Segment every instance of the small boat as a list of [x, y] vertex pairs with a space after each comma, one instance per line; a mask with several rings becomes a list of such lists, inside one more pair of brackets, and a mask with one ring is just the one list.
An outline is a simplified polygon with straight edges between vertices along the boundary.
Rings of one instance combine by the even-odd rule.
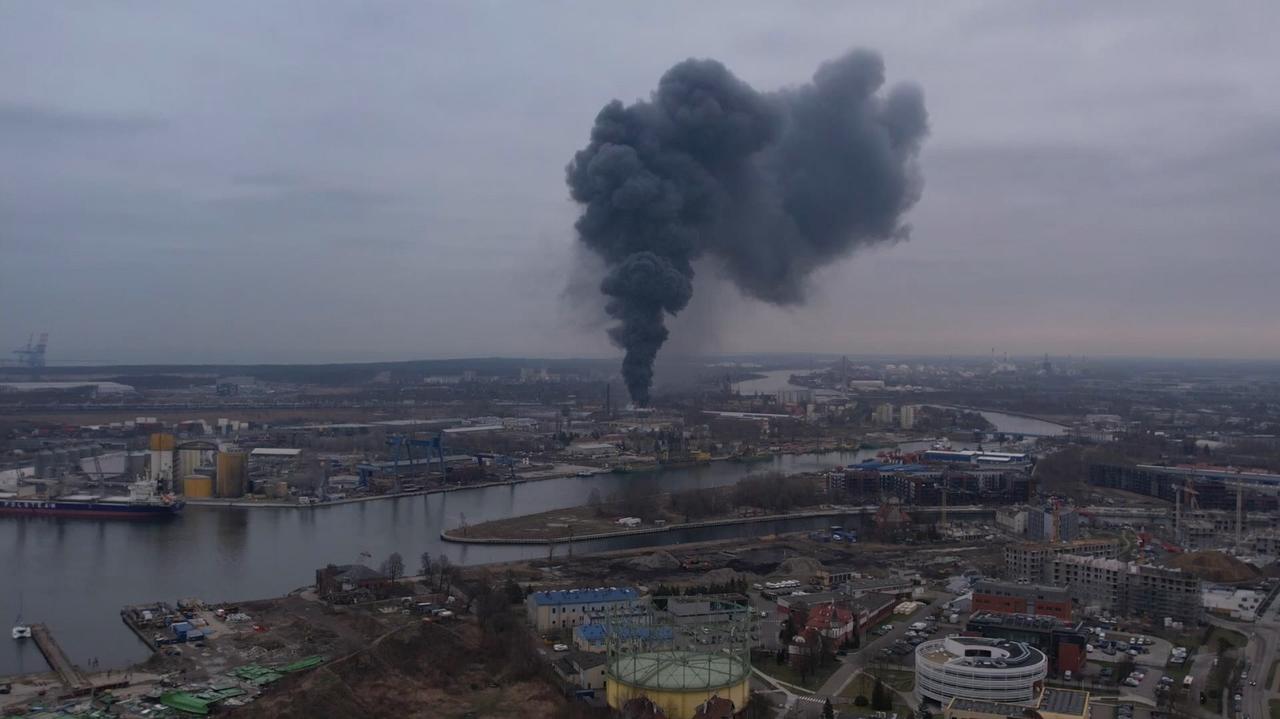
[[29, 626], [22, 623], [23, 596], [20, 592], [19, 599], [19, 606], [18, 613], [11, 631], [11, 635], [14, 640], [20, 640], [30, 638], [32, 633]]
[[575, 473], [575, 476], [580, 477], [590, 477], [594, 476], [595, 472], [588, 470], [580, 470]]

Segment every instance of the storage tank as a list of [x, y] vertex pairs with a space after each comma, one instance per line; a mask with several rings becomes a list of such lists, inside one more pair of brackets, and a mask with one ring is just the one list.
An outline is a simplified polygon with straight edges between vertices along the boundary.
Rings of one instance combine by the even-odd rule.
[[217, 496], [227, 498], [238, 498], [243, 496], [247, 483], [247, 454], [243, 452], [219, 452], [217, 456], [217, 478], [216, 482]]
[[174, 435], [166, 433], [154, 433], [150, 435], [150, 451], [171, 451], [175, 449], [176, 445], [176, 440]]
[[189, 475], [183, 479], [183, 493], [189, 498], [211, 498], [213, 495], [213, 489], [214, 483], [212, 478], [201, 475]]
[[196, 473], [196, 470], [204, 466], [204, 450], [198, 449], [184, 449], [178, 449], [178, 474], [184, 478]]

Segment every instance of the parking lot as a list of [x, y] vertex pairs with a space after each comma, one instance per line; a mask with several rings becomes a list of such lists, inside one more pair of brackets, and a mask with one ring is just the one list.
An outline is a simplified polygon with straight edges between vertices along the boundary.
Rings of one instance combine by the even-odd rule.
[[[1145, 667], [1164, 668], [1168, 663], [1173, 646], [1167, 640], [1157, 637], [1110, 631], [1106, 631], [1104, 639], [1096, 636], [1089, 642], [1095, 649], [1088, 653], [1088, 660], [1103, 663], [1116, 663], [1128, 660]], [[1146, 643], [1134, 644], [1133, 639]]]

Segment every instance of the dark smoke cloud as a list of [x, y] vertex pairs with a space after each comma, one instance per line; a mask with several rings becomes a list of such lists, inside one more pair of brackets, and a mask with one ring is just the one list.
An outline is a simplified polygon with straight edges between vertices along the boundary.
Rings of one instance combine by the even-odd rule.
[[857, 50], [821, 66], [809, 84], [772, 93], [759, 93], [714, 60], [686, 60], [667, 71], [649, 100], [627, 105], [613, 100], [598, 113], [588, 146], [576, 154], [566, 171], [572, 198], [584, 206], [576, 226], [580, 239], [603, 259], [608, 270], [599, 287], [607, 299], [606, 312], [619, 322], [609, 331], [613, 341], [625, 350], [623, 373], [634, 402], [648, 403], [655, 356], [669, 335], [663, 316], [680, 312], [693, 296], [694, 261], [704, 255], [715, 258], [742, 293], [774, 304], [802, 303], [808, 277], [815, 269], [865, 246], [905, 239], [910, 231], [900, 218], [919, 198], [922, 185], [915, 159], [928, 127], [922, 93], [915, 86], [899, 85], [882, 94], [884, 64], [876, 53]]

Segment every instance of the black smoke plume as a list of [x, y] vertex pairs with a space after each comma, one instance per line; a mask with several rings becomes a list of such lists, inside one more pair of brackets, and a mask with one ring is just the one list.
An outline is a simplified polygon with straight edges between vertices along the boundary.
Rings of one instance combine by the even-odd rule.
[[881, 94], [885, 70], [878, 54], [858, 49], [820, 67], [809, 84], [770, 93], [757, 92], [715, 60], [685, 60], [665, 72], [651, 98], [627, 106], [615, 99], [598, 113], [589, 143], [566, 168], [572, 198], [584, 206], [576, 225], [580, 239], [603, 259], [608, 270], [600, 285], [608, 315], [618, 320], [609, 337], [624, 350], [623, 373], [633, 402], [648, 403], [656, 354], [669, 335], [663, 315], [679, 313], [692, 298], [695, 260], [709, 255], [744, 294], [779, 305], [803, 302], [807, 278], [816, 268], [865, 246], [905, 239], [910, 231], [901, 216], [919, 199], [922, 183], [915, 158], [928, 128], [922, 93], [916, 86], [898, 85]]

